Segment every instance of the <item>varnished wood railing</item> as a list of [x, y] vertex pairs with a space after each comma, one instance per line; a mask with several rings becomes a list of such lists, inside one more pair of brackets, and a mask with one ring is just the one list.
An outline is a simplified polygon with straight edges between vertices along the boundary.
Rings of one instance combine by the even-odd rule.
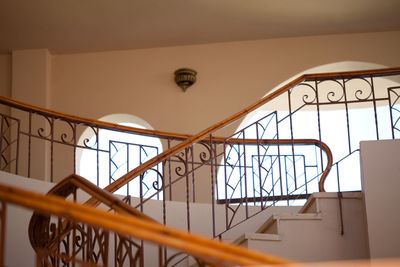
[[[0, 185], [0, 199], [4, 205], [10, 203], [27, 208], [31, 209], [38, 213], [52, 215], [77, 223], [83, 223], [115, 233], [124, 236], [135, 237], [147, 241], [184, 251], [196, 257], [213, 266], [238, 265], [254, 265], [277, 264], [289, 263], [287, 261], [274, 256], [264, 254], [216, 241], [211, 240], [200, 236], [177, 230], [146, 219], [142, 216], [131, 216], [125, 213], [116, 214], [71, 202], [55, 196], [39, 194], [9, 186]], [[96, 195], [105, 200], [110, 199], [103, 193], [95, 192]], [[0, 263], [4, 267], [4, 258], [0, 258], [3, 262]], [[6, 219], [2, 217], [2, 226]], [[0, 248], [4, 251], [4, 245]], [[122, 204], [122, 210], [125, 210]], [[4, 244], [4, 238], [1, 243]]]
[[[304, 74], [264, 97], [260, 100], [237, 113], [211, 126], [195, 135], [189, 137], [177, 145], [167, 150], [137, 167], [114, 182], [105, 188], [107, 191], [114, 192], [136, 177], [170, 157], [183, 150], [195, 143], [206, 138], [209, 138], [213, 133], [222, 128], [227, 126], [241, 118], [279, 96], [302, 82], [310, 80], [318, 80], [338, 78], [346, 79], [347, 78], [373, 76], [383, 76], [396, 75], [400, 74], [400, 67], [395, 68], [379, 69], [361, 71], [339, 72], [316, 74]], [[324, 185], [325, 179], [321, 179], [319, 186], [320, 191], [324, 192]]]
[[52, 117], [72, 122], [79, 123], [87, 124], [88, 126], [92, 126], [101, 128], [105, 129], [118, 130], [122, 132], [126, 132], [135, 133], [143, 135], [156, 136], [160, 137], [173, 138], [180, 140], [185, 139], [191, 136], [191, 135], [160, 131], [147, 129], [143, 129], [116, 124], [97, 120], [95, 120], [77, 116], [59, 112], [44, 108], [36, 106], [20, 101], [4, 96], [0, 96], [0, 103], [12, 107], [29, 112], [33, 112], [47, 117]]
[[[139, 218], [144, 221], [156, 222], [154, 220], [120, 200], [107, 191], [101, 189], [80, 176], [73, 174], [64, 179], [53, 187], [47, 194], [63, 198], [66, 198], [70, 196], [76, 197], [77, 190], [79, 189], [88, 194], [91, 198], [96, 199], [97, 203], [100, 203], [106, 206], [114, 212]], [[50, 236], [50, 216], [35, 212], [34, 213], [30, 220], [28, 233], [31, 244], [35, 251], [38, 251], [42, 249], [54, 250], [58, 244], [71, 230], [66, 224], [65, 224], [59, 228], [63, 231], [58, 231], [56, 235], [53, 239]]]

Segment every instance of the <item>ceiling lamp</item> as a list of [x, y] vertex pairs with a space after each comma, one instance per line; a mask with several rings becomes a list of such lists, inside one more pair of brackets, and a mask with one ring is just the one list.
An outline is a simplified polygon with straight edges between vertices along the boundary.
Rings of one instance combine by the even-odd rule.
[[181, 87], [184, 92], [188, 89], [187, 88], [194, 84], [196, 82], [196, 78], [197, 72], [194, 70], [187, 68], [182, 68], [175, 71], [175, 81], [178, 86]]

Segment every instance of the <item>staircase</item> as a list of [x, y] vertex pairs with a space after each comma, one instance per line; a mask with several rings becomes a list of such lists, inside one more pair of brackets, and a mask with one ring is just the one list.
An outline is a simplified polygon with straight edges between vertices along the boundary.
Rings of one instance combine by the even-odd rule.
[[[360, 187], [350, 190], [361, 190], [360, 176], [354, 163], [360, 160], [359, 140], [400, 139], [400, 87], [394, 78], [400, 76], [400, 68], [390, 69], [337, 73], [303, 75], [266, 96], [258, 102], [193, 136], [180, 134], [137, 129], [73, 116], [31, 106], [27, 104], [0, 96], [0, 103], [6, 106], [9, 112], [1, 115], [0, 166], [2, 170], [28, 177], [37, 177], [59, 183], [61, 178], [77, 173], [77, 159], [82, 151], [91, 151], [96, 164], [96, 195], [109, 201], [104, 195], [122, 190], [128, 194], [123, 200], [142, 214], [156, 210], [157, 216], [148, 215], [163, 225], [171, 225], [171, 216], [179, 220], [182, 229], [192, 232], [199, 232], [195, 225], [208, 226], [202, 233], [214, 238], [233, 241], [242, 246], [280, 255], [293, 260], [312, 261], [363, 258], [369, 258], [366, 222], [361, 193], [349, 192], [349, 177], [355, 179]], [[113, 176], [112, 166], [121, 167], [115, 162], [112, 148], [117, 148], [111, 140], [106, 148], [99, 145], [100, 130], [158, 137], [166, 149], [153, 157], [141, 157], [147, 153], [144, 145], [139, 145], [139, 165], [128, 168], [122, 176]], [[187, 254], [160, 246], [157, 250], [160, 266], [175, 266], [187, 260]], [[64, 236], [56, 231], [65, 230], [65, 235], [69, 235], [70, 225], [64, 223], [64, 219], [55, 224], [43, 223], [40, 234], [46, 235], [52, 231], [52, 241], [59, 243]], [[263, 111], [256, 122], [237, 128], [242, 118], [259, 108]], [[131, 259], [143, 266], [146, 250], [138, 235], [135, 244], [139, 253]], [[103, 233], [91, 240], [91, 226], [89, 221], [87, 244], [98, 242], [98, 247], [103, 246]], [[108, 157], [109, 168], [103, 182], [100, 167], [103, 161], [101, 155]], [[77, 195], [74, 188], [60, 189], [59, 194], [75, 200]], [[95, 142], [77, 137], [86, 129], [92, 132]], [[92, 197], [85, 204], [95, 209], [100, 201]], [[369, 131], [360, 130], [359, 121], [368, 121]], [[38, 162], [37, 149], [50, 162]], [[179, 201], [181, 212], [170, 208], [173, 201]], [[99, 256], [85, 255], [84, 259], [94, 263]], [[130, 193], [133, 187], [138, 191], [138, 198], [132, 199]], [[286, 207], [300, 202], [305, 203], [303, 208]], [[334, 193], [324, 193], [327, 184]], [[43, 171], [47, 176], [39, 176], [36, 169]], [[194, 251], [188, 251], [190, 255], [198, 256]], [[102, 263], [107, 264], [108, 260], [105, 255]], [[361, 113], [369, 115], [368, 118], [360, 117]], [[204, 255], [203, 261], [208, 262], [208, 255]], [[339, 110], [334, 115], [331, 110]], [[132, 143], [124, 143], [129, 148]], [[327, 137], [333, 132], [333, 138]]]
[[290, 259], [297, 261], [319, 261], [351, 259], [365, 259], [369, 257], [368, 243], [366, 221], [362, 196], [362, 192], [346, 192], [341, 194], [335, 193], [314, 193], [308, 200], [298, 213], [278, 213], [271, 216], [257, 231], [245, 233], [235, 240], [234, 244], [240, 245], [248, 248], [271, 253]]

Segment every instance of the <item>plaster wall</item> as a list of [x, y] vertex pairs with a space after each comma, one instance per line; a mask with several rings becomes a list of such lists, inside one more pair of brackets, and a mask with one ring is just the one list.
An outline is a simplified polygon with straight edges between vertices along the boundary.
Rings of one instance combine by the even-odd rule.
[[400, 231], [399, 227], [400, 223], [398, 189], [400, 186], [400, 160], [398, 156], [400, 149], [400, 140], [385, 140], [383, 141], [367, 141], [361, 142], [361, 146], [362, 184], [365, 195], [365, 204], [368, 228], [369, 246], [371, 258], [375, 258], [400, 257]]
[[6, 96], [10, 97], [11, 87], [11, 56], [8, 54], [0, 54], [0, 94]]
[[12, 91], [11, 96], [15, 99], [46, 108], [49, 106], [50, 98], [50, 87], [51, 69], [50, 60], [51, 56], [47, 49], [39, 49], [35, 50], [18, 50], [12, 52]]
[[[52, 54], [51, 108], [58, 111], [96, 119], [112, 113], [132, 114], [144, 119], [157, 130], [194, 134], [228, 117], [260, 99], [270, 90], [282, 82], [305, 70], [318, 66], [335, 62], [350, 61], [362, 61], [388, 66], [398, 66], [400, 61], [400, 32], [387, 32], [317, 36], [196, 45], [146, 49], [77, 54]], [[180, 67], [190, 67], [198, 71], [198, 81], [184, 93], [174, 82], [173, 72]], [[198, 197], [206, 196], [210, 186], [206, 179], [198, 179], [197, 185]], [[215, 134], [221, 136], [229, 136], [239, 124]], [[184, 196], [174, 195], [174, 200], [183, 200]], [[186, 192], [183, 188], [173, 192]]]
[[[272, 39], [158, 48], [75, 54], [48, 54], [47, 50], [30, 50], [14, 51], [11, 59], [12, 71], [9, 73], [12, 87], [12, 96], [23, 101], [74, 115], [97, 119], [109, 114], [131, 114], [144, 119], [157, 130], [161, 130], [194, 134], [256, 102], [270, 90], [282, 82], [307, 69], [334, 62], [349, 61], [364, 61], [391, 67], [399, 65], [400, 55], [398, 48], [400, 44], [400, 31], [387, 32], [333, 35]], [[198, 82], [184, 93], [173, 81], [173, 72], [180, 67], [190, 67], [198, 70]], [[71, 156], [72, 150], [58, 155], [56, 161], [68, 163], [68, 166], [61, 165], [54, 170], [54, 181], [59, 181], [74, 170]], [[39, 170], [31, 176], [38, 178], [48, 177], [49, 168], [40, 164], [32, 164]], [[208, 192], [210, 187], [207, 182], [197, 184], [198, 192]], [[231, 134], [238, 124], [216, 134], [222, 136]], [[46, 171], [43, 175], [40, 170]]]
[[[45, 49], [38, 49], [34, 50], [20, 50], [12, 52], [11, 82], [11, 98], [45, 108], [49, 107], [50, 100], [51, 58], [50, 53]], [[41, 140], [34, 139], [30, 142], [26, 136], [19, 135], [20, 148], [19, 152], [20, 158], [20, 170], [25, 174], [38, 179], [49, 180], [50, 170], [50, 144]], [[37, 116], [32, 119], [32, 129], [43, 129], [42, 136], [49, 137], [51, 131], [49, 122], [42, 117]], [[11, 113], [12, 117], [24, 120], [25, 122], [29, 120], [28, 114], [12, 108]], [[30, 153], [33, 155], [30, 160], [30, 165], [28, 168], [28, 161], [27, 157]], [[21, 130], [27, 132], [32, 130], [21, 126]], [[26, 157], [26, 161], [21, 159]], [[30, 151], [27, 150], [30, 145]]]
[[[0, 94], [4, 96], [10, 97], [11, 93], [11, 55], [7, 54], [0, 54]], [[0, 108], [0, 113], [4, 114], [9, 115], [9, 108], [6, 107], [1, 105]]]
[[[258, 100], [277, 85], [298, 73], [316, 66], [343, 61], [361, 61], [379, 64], [390, 67], [399, 65], [400, 55], [398, 48], [400, 44], [400, 32], [390, 32], [332, 35], [261, 40], [159, 48], [78, 54], [56, 54], [52, 56], [51, 109], [91, 118], [99, 118], [110, 113], [124, 113], [133, 114], [147, 120], [155, 129], [194, 134], [219, 121], [237, 112]], [[184, 93], [173, 81], [173, 72], [180, 67], [190, 67], [198, 71], [198, 81]]]

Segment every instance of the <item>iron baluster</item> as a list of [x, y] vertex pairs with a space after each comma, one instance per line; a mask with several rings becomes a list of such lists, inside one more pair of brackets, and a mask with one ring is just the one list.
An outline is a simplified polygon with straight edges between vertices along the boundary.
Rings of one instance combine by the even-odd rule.
[[342, 79], [343, 83], [343, 92], [345, 104], [346, 119], [347, 133], [348, 139], [348, 143], [349, 153], [351, 153], [351, 145], [350, 130], [349, 119], [348, 104], [347, 99], [346, 84], [344, 79]]
[[379, 135], [379, 128], [377, 114], [376, 100], [375, 96], [374, 81], [373, 77], [374, 76], [370, 75], [370, 79], [371, 83], [370, 84], [372, 95], [373, 104], [374, 108], [374, 116], [375, 120], [376, 134], [377, 140], [380, 140]]
[[[194, 171], [190, 172], [192, 173], [192, 196], [193, 202], [197, 202], [195, 200], [195, 178]], [[194, 155], [194, 145], [193, 145], [191, 146], [190, 147], [191, 155], [192, 159], [191, 166], [192, 166], [192, 170], [196, 169], [194, 167], [194, 160], [195, 162]]]
[[243, 152], [244, 170], [244, 174], [245, 186], [244, 184], [245, 192], [245, 204], [246, 218], [250, 217], [249, 216], [248, 211], [248, 195], [247, 184], [248, 186], [247, 179], [247, 165], [246, 148], [246, 144], [245, 131], [243, 131], [243, 135], [242, 139], [243, 143]]
[[50, 130], [50, 150], [50, 181], [53, 182], [54, 182], [54, 117], [51, 117]]
[[[171, 165], [171, 157], [169, 157], [168, 160], [168, 168], [169, 184], [169, 200], [172, 201], [172, 182], [171, 178], [172, 180]], [[171, 148], [170, 140], [169, 138], [167, 142], [168, 150]]]
[[188, 158], [189, 148], [185, 149], [185, 169], [186, 187], [186, 204], [187, 222], [187, 229], [189, 233], [190, 231], [190, 204], [189, 185], [190, 187], [189, 183], [188, 164]]
[[77, 124], [75, 123], [73, 123], [73, 147], [74, 145], [73, 154], [73, 174], [75, 174], [77, 173], [76, 160], [76, 152], [77, 148], [76, 150], [77, 144]]
[[[318, 90], [318, 83], [316, 79], [315, 80], [315, 90], [316, 94], [317, 108], [317, 116], [318, 134], [318, 139], [321, 143], [322, 139], [321, 129], [320, 118], [320, 106]], [[320, 152], [321, 166], [322, 169], [324, 165], [323, 163], [323, 160], [322, 149]], [[318, 180], [319, 182], [319, 178], [318, 176]]]
[[[262, 183], [261, 166], [260, 149], [260, 142], [258, 126], [260, 124], [256, 123], [256, 132], [257, 148], [258, 166], [259, 181], [260, 185], [259, 184], [260, 190], [260, 197], [261, 201], [260, 206], [261, 210], [263, 210], [263, 202], [262, 200], [263, 196]], [[254, 185], [254, 182], [253, 183]], [[255, 198], [255, 195], [254, 196]]]
[[214, 238], [216, 233], [215, 224], [215, 197], [214, 186], [215, 188], [214, 181], [214, 167], [216, 170], [216, 165], [214, 165], [214, 163], [213, 159], [217, 160], [216, 159], [216, 152], [214, 151], [215, 145], [213, 145], [213, 138], [211, 134], [210, 137], [210, 158], [211, 182], [211, 202], [212, 222], [212, 235]]
[[[28, 130], [29, 128], [28, 137], [28, 176], [30, 179], [31, 175], [31, 158], [32, 140], [32, 113], [30, 110], [29, 115], [29, 121]], [[20, 135], [20, 133], [17, 134]]]
[[225, 140], [223, 144], [224, 166], [224, 180], [225, 198], [225, 215], [226, 229], [228, 229], [229, 222], [228, 221], [228, 194], [227, 189], [228, 185], [227, 178], [227, 163], [226, 146], [226, 142]]
[[[277, 145], [278, 159], [279, 176], [278, 180], [282, 181], [282, 171], [281, 156], [280, 145], [279, 141]], [[276, 110], [275, 115], [276, 121], [276, 125], [277, 135], [276, 133], [277, 140], [280, 140], [279, 133], [279, 124], [278, 117], [278, 113]], [[272, 167], [272, 181], [273, 185], [272, 186], [273, 195], [275, 198], [275, 190], [274, 175], [274, 170]], [[282, 182], [280, 182], [281, 190], [282, 193]]]
[[97, 186], [101, 186], [99, 184], [99, 171], [100, 173], [99, 164], [99, 142], [100, 136], [99, 138], [100, 133], [99, 131], [99, 127], [97, 127], [93, 130], [95, 130], [96, 138], [96, 161], [97, 165], [96, 170], [96, 180]]

